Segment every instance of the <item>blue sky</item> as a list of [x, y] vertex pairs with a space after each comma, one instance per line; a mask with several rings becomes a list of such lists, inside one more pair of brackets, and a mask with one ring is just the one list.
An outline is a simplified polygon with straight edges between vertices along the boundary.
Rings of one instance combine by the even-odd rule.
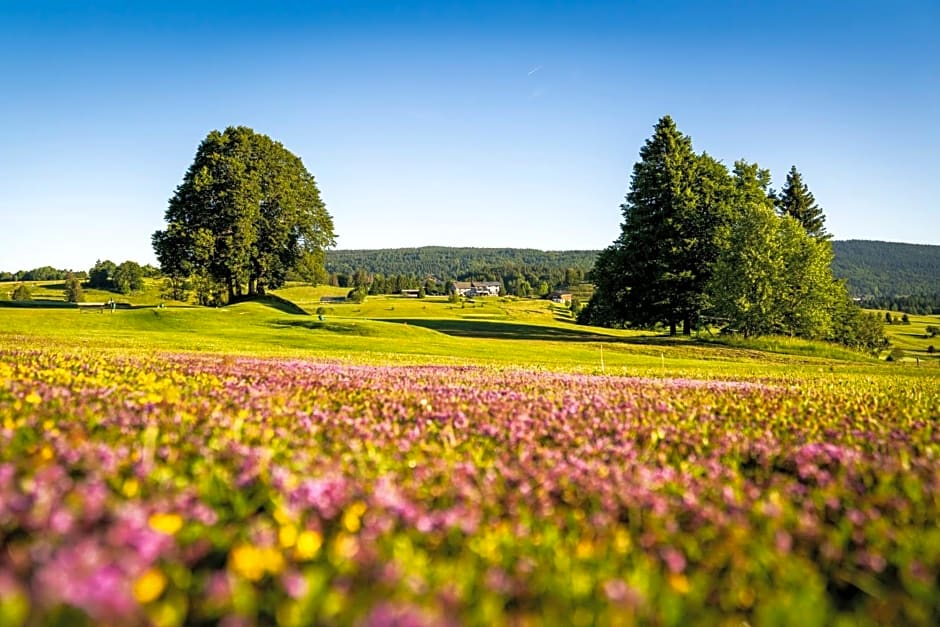
[[603, 248], [616, 237], [633, 164], [658, 118], [669, 113], [696, 146], [729, 164], [741, 157], [770, 168], [777, 188], [795, 163], [828, 216], [828, 229], [837, 237], [940, 244], [940, 202], [935, 189], [940, 163], [940, 3], [920, 2], [381, 2], [342, 0], [299, 2], [0, 2], [0, 270], [18, 270], [42, 265], [86, 269], [98, 258], [154, 262], [149, 235], [163, 226], [165, 206], [207, 132], [231, 125], [247, 125], [278, 140], [301, 158], [315, 177], [335, 222], [339, 249], [437, 245], [533, 247], [547, 249]]

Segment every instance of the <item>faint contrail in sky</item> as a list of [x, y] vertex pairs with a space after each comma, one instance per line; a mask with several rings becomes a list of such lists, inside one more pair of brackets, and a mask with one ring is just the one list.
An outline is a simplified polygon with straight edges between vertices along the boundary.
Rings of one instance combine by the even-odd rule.
[[542, 68], [541, 64], [532, 69], [526, 74], [530, 76], [542, 69]]

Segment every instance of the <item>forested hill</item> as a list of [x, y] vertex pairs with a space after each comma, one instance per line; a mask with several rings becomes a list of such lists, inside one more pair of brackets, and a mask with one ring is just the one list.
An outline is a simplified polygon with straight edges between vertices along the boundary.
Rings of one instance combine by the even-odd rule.
[[[327, 252], [326, 266], [329, 273], [340, 275], [351, 275], [357, 271], [388, 276], [401, 275], [422, 277], [432, 276], [442, 279], [469, 277], [483, 279], [493, 275], [494, 270], [512, 268], [540, 269], [543, 275], [548, 269], [552, 275], [570, 268], [585, 274], [592, 268], [599, 250], [549, 251], [513, 248], [479, 248], [430, 246], [426, 247], [365, 250], [331, 250]], [[845, 279], [853, 296], [882, 299], [910, 295], [937, 295], [940, 291], [940, 246], [860, 240], [833, 241], [835, 259], [833, 265], [834, 276]]]
[[833, 271], [835, 276], [846, 280], [851, 294], [861, 297], [885, 297], [934, 294], [940, 293], [940, 246], [861, 240], [833, 241], [834, 254]]
[[585, 273], [593, 267], [598, 251], [545, 251], [533, 249], [505, 248], [466, 248], [430, 246], [428, 247], [367, 250], [331, 250], [327, 252], [326, 268], [329, 273], [350, 275], [358, 270], [387, 276], [402, 275], [432, 276], [443, 279], [467, 276], [475, 272], [485, 272], [494, 268], [519, 267], [532, 267], [558, 269], [575, 269]]

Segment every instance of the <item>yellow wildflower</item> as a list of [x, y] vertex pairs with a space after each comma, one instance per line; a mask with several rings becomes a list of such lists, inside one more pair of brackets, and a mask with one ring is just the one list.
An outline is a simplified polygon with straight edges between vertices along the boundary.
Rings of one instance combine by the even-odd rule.
[[290, 524], [286, 524], [279, 529], [279, 543], [281, 547], [286, 548], [292, 547], [296, 543], [298, 535], [297, 528]]
[[344, 528], [350, 533], [354, 533], [358, 532], [361, 526], [361, 518], [368, 507], [361, 501], [357, 501], [348, 507], [344, 513], [342, 520]]
[[295, 555], [298, 560], [309, 560], [314, 558], [320, 550], [322, 543], [322, 537], [318, 532], [310, 530], [305, 530], [298, 535], [296, 540]]
[[161, 533], [168, 535], [174, 535], [183, 526], [183, 521], [180, 515], [172, 513], [155, 513], [149, 517], [149, 524], [151, 528]]
[[231, 550], [229, 563], [230, 569], [239, 575], [251, 581], [259, 581], [266, 573], [277, 574], [284, 569], [284, 559], [278, 549], [272, 547], [260, 548], [245, 544], [241, 544]]
[[139, 481], [135, 478], [131, 477], [124, 481], [122, 488], [122, 493], [128, 498], [134, 498], [138, 494], [139, 490]]
[[683, 595], [689, 592], [690, 586], [688, 579], [684, 574], [678, 573], [671, 573], [668, 577], [669, 586], [678, 593]]
[[136, 579], [133, 585], [133, 593], [135, 598], [139, 603], [144, 604], [148, 603], [158, 598], [162, 593], [165, 588], [167, 581], [165, 576], [159, 569], [151, 568]]

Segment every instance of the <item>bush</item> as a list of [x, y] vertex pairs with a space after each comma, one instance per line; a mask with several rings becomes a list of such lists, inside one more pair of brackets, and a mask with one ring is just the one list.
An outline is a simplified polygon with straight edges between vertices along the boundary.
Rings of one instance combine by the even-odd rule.
[[81, 281], [77, 276], [69, 275], [65, 282], [65, 297], [67, 302], [74, 303], [84, 302], [84, 295]]
[[936, 351], [935, 347], [932, 344], [927, 347], [927, 353], [932, 354], [934, 354]]
[[28, 301], [32, 300], [31, 290], [28, 285], [20, 283], [14, 290], [12, 294], [12, 300], [17, 301]]
[[931, 325], [928, 325], [925, 330], [927, 334], [927, 337], [933, 337], [940, 334], [940, 327], [935, 326]]
[[89, 286], [95, 288], [104, 289], [108, 289], [112, 286], [111, 281], [111, 277], [117, 266], [109, 260], [102, 261], [98, 260], [95, 264], [89, 271]]
[[347, 300], [356, 303], [362, 303], [366, 300], [368, 293], [368, 289], [364, 286], [360, 286], [349, 291], [347, 295]]
[[140, 265], [132, 261], [126, 261], [115, 268], [112, 277], [112, 282], [116, 290], [123, 294], [128, 294], [132, 292], [141, 290], [143, 287], [143, 271]]
[[905, 356], [905, 352], [900, 347], [894, 347], [890, 352], [885, 361], [898, 361], [902, 360]]

